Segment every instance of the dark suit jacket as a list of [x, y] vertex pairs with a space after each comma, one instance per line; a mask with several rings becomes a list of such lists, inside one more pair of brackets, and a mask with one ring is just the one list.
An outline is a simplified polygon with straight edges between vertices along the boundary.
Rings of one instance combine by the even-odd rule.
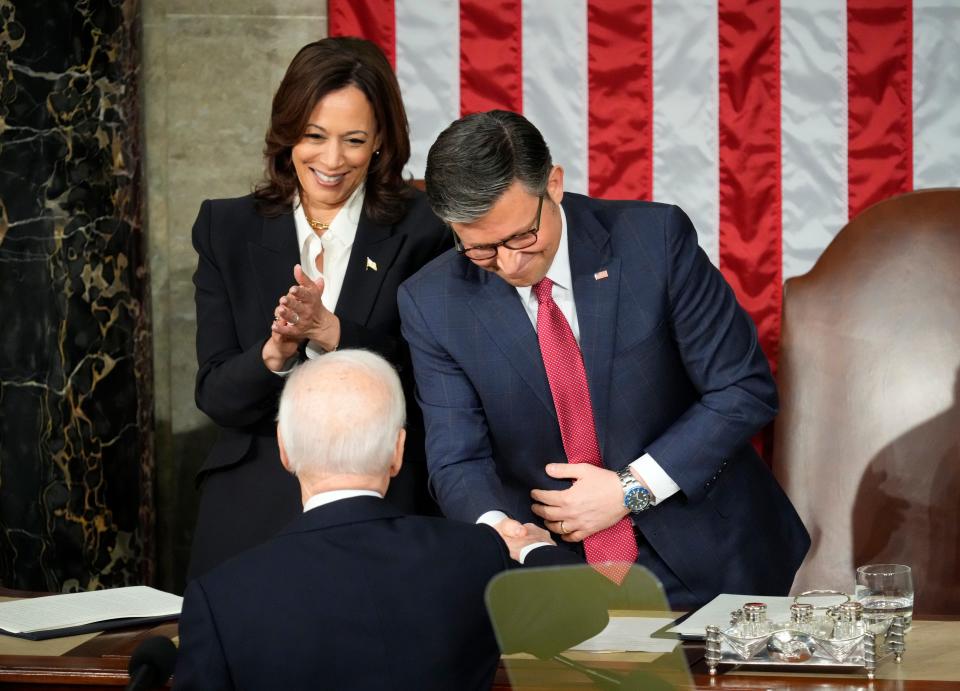
[[[503, 543], [491, 528], [427, 517], [406, 516], [385, 501], [369, 496], [340, 500], [303, 513], [277, 537], [189, 583], [180, 622], [180, 646], [173, 687], [209, 691], [232, 689], [468, 690], [490, 688], [500, 653], [484, 608], [483, 593], [490, 578], [508, 567], [509, 557]], [[539, 548], [530, 553], [528, 562], [535, 565], [571, 563], [566, 550]]]
[[[663, 561], [700, 602], [720, 592], [786, 593], [810, 541], [793, 507], [747, 441], [776, 414], [776, 390], [751, 320], [736, 302], [733, 292], [697, 245], [695, 229], [679, 208], [655, 203], [600, 201], [569, 193], [564, 198], [573, 286], [583, 353], [602, 456], [607, 469], [619, 470], [648, 451], [682, 491], [635, 518], [635, 525]], [[563, 489], [570, 483], [549, 478], [543, 469], [546, 462], [566, 460], [555, 412], [534, 329], [514, 288], [451, 251], [438, 258], [401, 286], [399, 300], [404, 335], [410, 344], [427, 432], [427, 453], [431, 484], [446, 515], [472, 522], [486, 510], [499, 509], [522, 521], [538, 520], [530, 511], [530, 488]]]
[[[277, 402], [284, 380], [267, 369], [260, 358], [279, 298], [294, 284], [293, 268], [300, 260], [292, 212], [270, 219], [257, 214], [252, 195], [240, 198], [204, 201], [193, 229], [193, 243], [199, 256], [194, 281], [196, 289], [198, 373], [196, 383], [196, 405], [220, 427], [220, 435], [200, 471], [203, 492], [190, 569], [192, 576], [271, 536], [296, 515], [299, 504], [299, 485], [280, 468], [275, 433]], [[410, 512], [430, 511], [422, 446], [422, 419], [413, 399], [413, 382], [407, 347], [400, 335], [396, 296], [399, 284], [452, 243], [449, 231], [431, 212], [423, 194], [415, 190], [403, 219], [391, 226], [378, 225], [362, 213], [335, 312], [341, 321], [341, 348], [365, 348], [382, 354], [398, 368], [408, 399], [408, 436], [405, 469], [391, 486], [391, 500]], [[377, 263], [377, 271], [367, 268], [367, 257]]]

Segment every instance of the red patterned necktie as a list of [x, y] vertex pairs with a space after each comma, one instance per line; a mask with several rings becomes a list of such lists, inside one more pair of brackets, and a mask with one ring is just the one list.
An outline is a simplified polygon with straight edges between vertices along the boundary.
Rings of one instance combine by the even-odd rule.
[[[582, 355], [569, 324], [552, 297], [553, 282], [546, 277], [532, 287], [538, 300], [537, 331], [540, 348], [557, 414], [564, 449], [569, 463], [588, 463], [602, 468], [602, 463]], [[637, 558], [637, 546], [631, 522], [627, 516], [615, 524], [586, 538], [584, 542], [587, 561], [610, 579], [621, 582], [627, 571]]]

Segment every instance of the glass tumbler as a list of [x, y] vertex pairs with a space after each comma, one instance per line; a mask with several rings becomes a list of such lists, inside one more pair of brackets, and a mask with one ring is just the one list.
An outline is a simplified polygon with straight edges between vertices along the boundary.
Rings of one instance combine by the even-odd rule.
[[872, 564], [857, 567], [855, 599], [863, 605], [862, 619], [867, 630], [880, 631], [887, 626], [890, 619], [897, 615], [903, 615], [907, 629], [911, 625], [914, 600], [914, 590], [910, 566], [899, 564]]

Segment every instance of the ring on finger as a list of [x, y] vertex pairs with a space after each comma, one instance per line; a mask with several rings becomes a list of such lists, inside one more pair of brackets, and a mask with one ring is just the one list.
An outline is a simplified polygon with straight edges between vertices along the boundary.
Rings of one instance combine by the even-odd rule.
[[299, 321], [300, 320], [299, 315], [295, 312], [293, 312], [290, 321], [291, 324], [296, 325]]
[[560, 534], [564, 535], [568, 533], [567, 532], [564, 527], [564, 522], [562, 519], [559, 524], [559, 528]]

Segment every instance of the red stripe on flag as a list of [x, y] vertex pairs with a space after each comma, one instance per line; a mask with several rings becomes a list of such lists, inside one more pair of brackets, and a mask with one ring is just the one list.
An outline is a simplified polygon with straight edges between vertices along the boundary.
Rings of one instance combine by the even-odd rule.
[[370, 40], [382, 50], [389, 60], [391, 65], [396, 69], [396, 28], [394, 0], [328, 0], [328, 23], [330, 36], [356, 36]]
[[779, 336], [782, 298], [780, 96], [780, 6], [778, 0], [719, 0], [719, 170], [720, 198], [719, 263], [724, 276], [733, 287], [738, 299], [757, 324], [760, 343], [771, 364], [775, 368]]
[[461, 115], [495, 109], [504, 109], [522, 113], [522, 8], [520, 0], [460, 0], [460, 83]]
[[589, 192], [591, 196], [621, 199], [649, 199], [652, 194], [652, 9], [650, 0], [588, 0]]
[[847, 0], [848, 53], [848, 156], [849, 214], [851, 218], [870, 205], [886, 198], [912, 190], [912, 149], [912, 0]]

